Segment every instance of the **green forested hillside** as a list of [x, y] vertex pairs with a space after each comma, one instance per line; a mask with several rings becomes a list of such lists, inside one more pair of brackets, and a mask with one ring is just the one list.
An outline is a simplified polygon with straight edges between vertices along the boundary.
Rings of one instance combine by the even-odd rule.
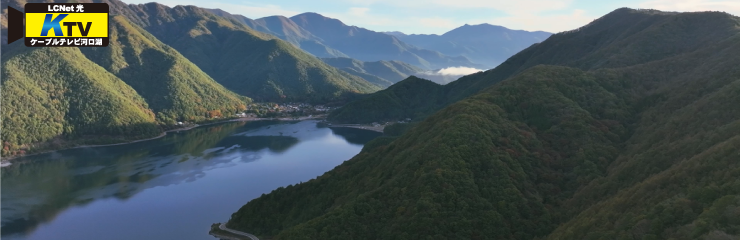
[[225, 18], [217, 16], [207, 10], [192, 6], [178, 6], [171, 8], [155, 3], [131, 5], [118, 11], [132, 19], [141, 18], [141, 26], [164, 43], [174, 48], [214, 79], [228, 89], [259, 101], [303, 101], [324, 102], [340, 99], [360, 93], [371, 93], [381, 88], [360, 78], [338, 70], [324, 63], [317, 58], [302, 51], [289, 43], [251, 29], [244, 24], [232, 18]]
[[221, 115], [230, 116], [237, 111], [243, 111], [250, 100], [233, 93], [216, 82], [172, 48], [162, 43], [139, 27], [132, 24], [122, 16], [111, 17], [110, 28], [110, 46], [105, 48], [81, 48], [86, 57], [99, 64], [131, 86], [144, 98], [160, 120], [169, 123], [177, 121], [197, 121]]
[[412, 76], [407, 79], [393, 85], [388, 88], [367, 96], [358, 101], [354, 101], [341, 108], [330, 113], [327, 119], [334, 122], [341, 123], [368, 123], [382, 121], [387, 121], [410, 118], [414, 119], [426, 117], [443, 104], [443, 86], [428, 80], [417, 78]]
[[[730, 239], [740, 237], [740, 180], [740, 107], [740, 19], [724, 13], [668, 13], [621, 9], [576, 32], [560, 34], [540, 45], [520, 54], [529, 54], [534, 60], [520, 56], [510, 61], [530, 62], [549, 55], [548, 61], [556, 62], [555, 56], [574, 67], [533, 64], [525, 69], [517, 70], [514, 76], [443, 108], [395, 139], [375, 142], [355, 157], [314, 180], [277, 190], [249, 202], [233, 215], [227, 225], [232, 228], [278, 239]], [[582, 57], [564, 56], [571, 41], [601, 45]], [[633, 43], [612, 51], [610, 47], [631, 34]], [[489, 72], [479, 76], [479, 83], [499, 81]], [[595, 61], [610, 59], [600, 64], [565, 60], [588, 58]], [[676, 36], [683, 36], [683, 44], [671, 43]], [[629, 50], [653, 51], [645, 56]]]
[[[239, 110], [244, 110], [250, 100], [227, 90], [172, 48], [162, 43], [144, 30], [132, 24], [122, 16], [112, 16], [110, 20], [110, 46], [103, 48], [86, 48], [38, 49], [26, 48], [20, 41], [12, 44], [3, 43], [2, 67], [3, 125], [3, 154], [7, 156], [50, 149], [56, 149], [91, 143], [110, 143], [155, 136], [163, 131], [158, 124], [174, 125], [176, 121], [196, 122], [224, 115], [228, 116]], [[3, 1], [3, 5], [22, 9], [24, 3]], [[3, 21], [3, 30], [7, 27]]]
[[727, 31], [737, 25], [736, 20], [728, 18], [726, 14], [714, 12], [698, 13], [685, 13], [663, 12], [651, 10], [637, 10], [622, 8], [600, 18], [585, 26], [573, 31], [559, 33], [514, 55], [496, 68], [480, 73], [473, 74], [463, 77], [444, 86], [445, 98], [445, 106], [470, 96], [488, 87], [536, 65], [543, 64], [575, 67], [584, 70], [623, 67], [671, 58], [678, 54], [694, 51], [699, 48], [714, 44], [732, 35], [732, 31]]
[[[97, 142], [105, 142], [108, 138], [143, 137], [157, 135], [160, 131], [155, 122], [155, 117], [145, 101], [132, 88], [115, 76], [86, 58], [77, 48], [30, 48], [20, 47], [2, 55], [2, 126], [3, 156], [11, 155], [31, 144], [45, 142], [61, 137], [55, 144], [62, 144], [63, 140], [70, 138], [81, 138], [87, 135], [97, 135]], [[6, 45], [4, 50], [11, 48]]]

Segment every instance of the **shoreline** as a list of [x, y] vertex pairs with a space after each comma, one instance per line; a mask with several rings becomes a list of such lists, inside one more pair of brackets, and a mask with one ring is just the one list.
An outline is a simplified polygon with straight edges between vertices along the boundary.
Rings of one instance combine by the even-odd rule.
[[[224, 223], [217, 223], [212, 225], [209, 234], [216, 237], [224, 237], [231, 240], [261, 240], [254, 235], [236, 230], [231, 229], [226, 227]], [[229, 235], [225, 235], [225, 233]]]
[[339, 124], [337, 125], [330, 125], [327, 127], [346, 128], [352, 128], [364, 130], [373, 131], [377, 132], [382, 133], [385, 127], [385, 125], [376, 126], [357, 124]]
[[83, 145], [39, 152], [37, 153], [22, 155], [7, 157], [3, 157], [0, 161], [0, 167], [6, 167], [13, 164], [12, 159], [37, 155], [59, 151], [83, 148], [105, 147], [121, 145], [153, 140], [164, 137], [170, 132], [188, 131], [195, 128], [222, 123], [235, 122], [263, 121], [267, 120], [288, 121], [301, 121], [317, 119], [323, 119], [324, 115], [309, 117], [299, 117], [298, 119], [288, 118], [235, 118], [203, 124], [196, 124], [193, 126], [186, 127], [168, 130], [163, 132], [159, 135], [154, 137], [148, 138], [109, 144], [89, 145]]

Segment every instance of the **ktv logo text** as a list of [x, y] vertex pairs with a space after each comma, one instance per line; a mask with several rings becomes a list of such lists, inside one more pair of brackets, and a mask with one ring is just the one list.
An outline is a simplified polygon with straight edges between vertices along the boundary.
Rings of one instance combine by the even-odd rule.
[[25, 6], [25, 45], [31, 47], [100, 47], [107, 46], [109, 41], [109, 9], [108, 4], [104, 3], [27, 3]]

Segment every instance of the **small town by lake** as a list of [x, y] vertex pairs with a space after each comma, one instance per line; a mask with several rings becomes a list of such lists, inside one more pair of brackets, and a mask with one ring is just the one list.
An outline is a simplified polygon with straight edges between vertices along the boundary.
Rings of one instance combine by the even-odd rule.
[[330, 170], [360, 152], [364, 144], [382, 134], [374, 131], [343, 127], [327, 127], [316, 120], [300, 121], [241, 121], [202, 126], [185, 131], [168, 133], [165, 137], [135, 143], [111, 146], [71, 149], [18, 158], [9, 166], [2, 168], [2, 239], [217, 239], [207, 233], [212, 223], [228, 221], [230, 215], [250, 200], [279, 187], [305, 182]]

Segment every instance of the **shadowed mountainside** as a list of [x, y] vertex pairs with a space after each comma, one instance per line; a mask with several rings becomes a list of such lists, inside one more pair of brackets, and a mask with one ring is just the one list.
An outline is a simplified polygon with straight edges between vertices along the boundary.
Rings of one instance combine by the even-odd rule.
[[[555, 35], [546, 41], [522, 52], [495, 70], [472, 76], [466, 80], [490, 86], [441, 109], [397, 137], [383, 137], [350, 160], [314, 180], [280, 189], [251, 201], [233, 214], [227, 226], [276, 239], [421, 239], [732, 239], [740, 234], [740, 183], [736, 178], [740, 172], [740, 110], [740, 69], [740, 19], [723, 12], [667, 13], [650, 10], [619, 9], [580, 29]], [[501, 72], [509, 72], [514, 76], [501, 79]], [[541, 65], [544, 63], [560, 63], [567, 66]]]

